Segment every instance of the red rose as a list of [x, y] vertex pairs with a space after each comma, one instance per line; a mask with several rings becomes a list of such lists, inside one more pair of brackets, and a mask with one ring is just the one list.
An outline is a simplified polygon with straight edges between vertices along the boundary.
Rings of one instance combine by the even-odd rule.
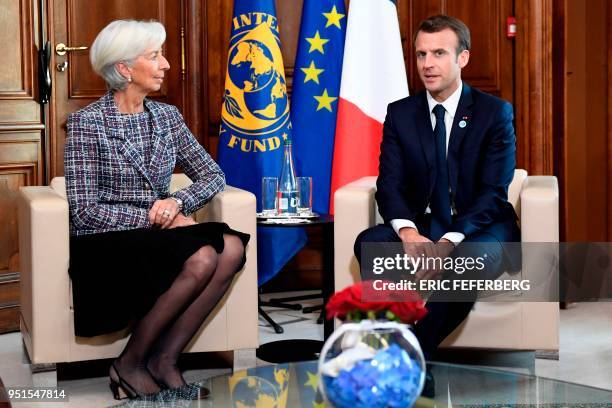
[[389, 307], [390, 302], [368, 302], [363, 300], [363, 286], [367, 286], [371, 282], [360, 282], [346, 288], [339, 292], [336, 292], [329, 300], [326, 306], [327, 315], [329, 318], [336, 317], [344, 319], [349, 312], [360, 311], [366, 313], [369, 311], [377, 312], [385, 309]]
[[349, 294], [349, 287], [339, 292], [337, 292], [331, 297], [330, 297], [326, 305], [326, 316], [330, 319], [334, 317], [337, 317], [343, 320], [349, 312], [353, 310], [353, 305], [347, 301]]
[[425, 302], [421, 300], [422, 301], [400, 302], [394, 302], [389, 309], [394, 315], [398, 317], [401, 322], [408, 324], [413, 324], [417, 321], [421, 319], [427, 314], [427, 310], [425, 307]]
[[348, 313], [359, 311], [363, 314], [370, 312], [374, 312], [378, 315], [384, 315], [383, 311], [391, 311], [401, 321], [405, 323], [413, 323], [423, 317], [426, 313], [424, 303], [418, 293], [413, 291], [378, 291], [373, 288], [373, 281], [363, 281], [348, 287], [339, 292], [335, 293], [329, 300], [326, 306], [327, 316], [329, 318], [337, 317], [341, 319], [345, 319]]
[[391, 302], [387, 298], [379, 296], [372, 296], [373, 290], [372, 286], [374, 281], [362, 281], [347, 288], [350, 294], [348, 302], [353, 305], [353, 310], [359, 310], [363, 312], [372, 311], [376, 312], [378, 311], [387, 309]]

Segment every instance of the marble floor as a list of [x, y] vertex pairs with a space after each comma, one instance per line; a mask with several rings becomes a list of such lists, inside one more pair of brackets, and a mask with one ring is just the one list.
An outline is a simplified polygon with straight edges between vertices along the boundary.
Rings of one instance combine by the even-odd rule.
[[[490, 359], [493, 366], [516, 366], [519, 360], [517, 369], [541, 376], [612, 390], [612, 301], [599, 303], [581, 303], [572, 305], [569, 309], [561, 311], [560, 352], [558, 361], [536, 359], [533, 364], [533, 353], [523, 353], [515, 359], [517, 353], [508, 354], [513, 357], [509, 359]], [[60, 375], [58, 387], [65, 389], [69, 397], [68, 402], [50, 403], [14, 403], [13, 407], [105, 407], [115, 405], [108, 387], [108, 379], [102, 370], [96, 367], [84, 370], [88, 373], [86, 378], [79, 378], [79, 370], [68, 369], [65, 378]], [[285, 333], [277, 334], [262, 320], [260, 320], [260, 343], [293, 338], [321, 339], [323, 335], [322, 325], [315, 324], [319, 313], [305, 314], [299, 311], [268, 308], [272, 317], [285, 328]], [[33, 385], [29, 367], [23, 354], [20, 333], [0, 334], [0, 375], [6, 387], [25, 387]], [[207, 378], [230, 371], [228, 360], [214, 356], [205, 356], [206, 363], [196, 369], [188, 369], [184, 375], [188, 381]], [[317, 304], [316, 300], [300, 302], [304, 304]], [[261, 360], [257, 364], [267, 364]]]

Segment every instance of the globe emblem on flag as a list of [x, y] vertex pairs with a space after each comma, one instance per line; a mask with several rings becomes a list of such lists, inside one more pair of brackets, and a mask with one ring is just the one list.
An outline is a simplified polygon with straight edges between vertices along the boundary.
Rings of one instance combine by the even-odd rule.
[[[271, 126], [288, 115], [288, 98], [286, 88], [286, 84], [283, 73], [278, 71], [273, 54], [267, 43], [253, 39], [242, 39], [231, 48], [229, 54], [228, 75], [232, 84], [225, 90], [224, 107], [227, 115], [224, 114], [224, 119], [230, 122], [234, 127], [243, 131], [252, 131], [263, 130]], [[251, 118], [256, 121], [249, 120]]]
[[278, 401], [279, 395], [277, 389], [267, 380], [263, 378], [255, 376], [250, 376], [240, 379], [233, 388], [232, 397], [234, 402], [234, 406], [240, 408], [265, 406], [266, 407], [279, 407]]

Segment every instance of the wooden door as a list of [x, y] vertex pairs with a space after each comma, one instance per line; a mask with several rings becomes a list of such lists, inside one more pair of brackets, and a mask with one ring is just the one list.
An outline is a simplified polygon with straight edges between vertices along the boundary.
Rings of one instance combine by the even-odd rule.
[[104, 81], [92, 71], [88, 50], [69, 52], [61, 57], [54, 51], [57, 44], [61, 43], [71, 47], [90, 47], [98, 32], [110, 22], [116, 19], [157, 20], [166, 27], [167, 36], [163, 51], [171, 66], [161, 90], [151, 95], [154, 99], [175, 105], [182, 111], [185, 106], [185, 91], [183, 78], [187, 75], [183, 57], [184, 39], [182, 0], [52, 0], [49, 7], [50, 40], [53, 48], [52, 69], [53, 89], [50, 110], [50, 120], [49, 125], [51, 129], [50, 152], [50, 178], [63, 174], [63, 156], [65, 141], [65, 128], [67, 115], [95, 101], [106, 92]]
[[566, 2], [561, 4], [563, 9], [557, 10], [566, 28], [564, 41], [557, 45], [555, 64], [561, 71], [556, 79], [560, 88], [555, 101], [559, 105], [555, 112], [559, 125], [556, 141], [559, 155], [557, 166], [560, 177], [562, 220], [562, 239], [569, 242], [612, 242], [612, 32], [610, 28], [612, 21], [612, 4], [606, 0], [592, 0], [587, 2]]
[[19, 187], [39, 184], [43, 177], [42, 153], [43, 135], [42, 111], [37, 99], [37, 64], [36, 53], [39, 31], [36, 24], [38, 12], [37, 0], [0, 0], [0, 42], [2, 50], [3, 62], [0, 66], [0, 333], [19, 329], [19, 261], [16, 210], [16, 198]]

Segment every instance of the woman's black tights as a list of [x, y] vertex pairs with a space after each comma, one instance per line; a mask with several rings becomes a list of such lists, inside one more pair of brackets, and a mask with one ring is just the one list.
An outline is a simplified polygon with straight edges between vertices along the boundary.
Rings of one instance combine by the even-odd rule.
[[152, 308], [137, 324], [123, 352], [111, 369], [111, 375], [115, 380], [119, 376], [142, 394], [158, 393], [161, 384], [171, 389], [186, 384], [176, 365], [179, 355], [195, 334], [205, 319], [228, 289], [244, 255], [244, 247], [239, 237], [224, 234], [224, 251], [220, 255], [210, 246], [203, 246], [185, 262], [182, 270], [169, 289], [159, 297]]

